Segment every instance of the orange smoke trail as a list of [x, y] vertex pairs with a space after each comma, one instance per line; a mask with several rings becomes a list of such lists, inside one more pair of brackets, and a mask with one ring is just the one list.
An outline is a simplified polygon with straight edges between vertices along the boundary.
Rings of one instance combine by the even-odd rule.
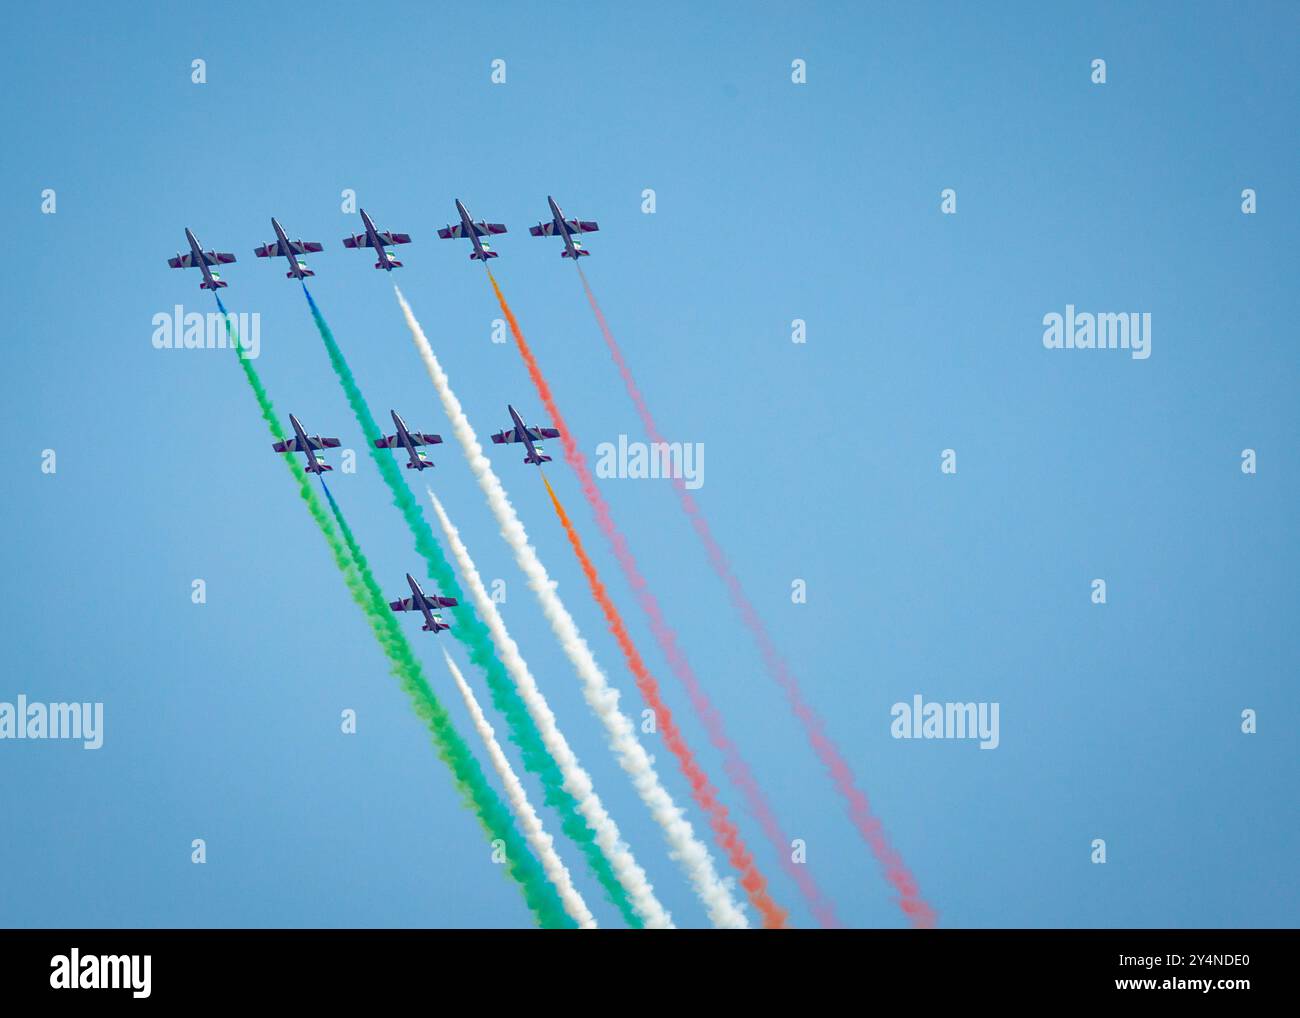
[[[729, 861], [742, 876], [742, 884], [751, 902], [762, 916], [765, 928], [786, 926], [787, 912], [773, 902], [766, 889], [767, 884], [724, 805], [676, 725], [671, 712], [663, 700], [657, 681], [644, 664], [618, 612], [600, 580], [566, 514], [547, 483], [554, 504], [595, 596], [626, 658], [640, 692], [656, 713], [658, 726], [691, 786], [693, 797], [709, 818], [710, 825]], [[561, 430], [567, 458], [576, 449], [534, 357], [523, 336], [522, 331], [490, 270], [488, 277], [532, 378], [539, 390], [556, 427]], [[831, 913], [819, 917], [825, 925], [838, 925]], [[789, 858], [788, 840], [781, 843], [781, 858]], [[613, 527], [612, 519], [605, 512], [601, 526]]]
[[690, 784], [693, 796], [709, 818], [710, 824], [731, 863], [742, 876], [741, 882], [751, 902], [760, 913], [765, 928], [782, 928], [786, 926], [787, 912], [773, 901], [766, 889], [766, 883], [709, 779], [699, 766], [676, 724], [670, 709], [661, 697], [658, 684], [644, 663], [616, 607], [610, 598], [568, 515], [543, 473], [542, 478], [558, 518], [578, 559], [592, 592], [633, 673], [638, 689], [655, 714], [656, 724]]
[[[796, 677], [776, 647], [761, 616], [747, 596], [695, 500], [686, 489], [682, 478], [672, 479], [684, 511], [704, 546], [711, 565], [725, 584], [733, 602], [757, 644], [768, 671], [783, 689], [815, 752], [832, 777], [833, 782], [848, 804], [851, 818], [901, 899], [899, 905], [915, 927], [932, 928], [938, 919], [934, 910], [920, 895], [919, 886], [884, 833], [881, 822], [873, 814], [867, 796], [857, 787], [851, 770], [836, 745], [825, 732], [824, 723], [804, 698]], [[577, 266], [583, 288], [612, 357], [651, 442], [657, 443], [663, 440], [581, 267]], [[585, 462], [574, 466], [585, 479]], [[516, 340], [523, 341], [516, 331]]]

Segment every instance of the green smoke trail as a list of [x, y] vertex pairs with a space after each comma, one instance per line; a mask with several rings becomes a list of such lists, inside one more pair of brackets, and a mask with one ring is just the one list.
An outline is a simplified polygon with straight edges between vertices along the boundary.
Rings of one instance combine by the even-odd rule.
[[[283, 457], [298, 485], [299, 493], [325, 538], [355, 602], [363, 609], [374, 633], [390, 662], [392, 671], [410, 697], [417, 714], [424, 719], [431, 732], [439, 757], [449, 766], [462, 799], [473, 810], [490, 840], [503, 842], [509, 875], [519, 883], [527, 904], [543, 928], [573, 928], [575, 924], [564, 911], [558, 895], [515, 826], [514, 819], [486, 779], [478, 763], [424, 677], [422, 670], [392, 613], [332, 495], [325, 489], [333, 512], [333, 521], [322, 505], [298, 459], [291, 455]], [[278, 442], [287, 438], [263, 384], [241, 345], [222, 301], [217, 296], [217, 304], [225, 318], [227, 334], [257, 400], [263, 419]]]
[[537, 775], [544, 787], [544, 801], [558, 812], [564, 832], [578, 845], [610, 902], [617, 908], [629, 926], [641, 929], [644, 925], [582, 815], [572, 794], [565, 788], [562, 772], [547, 750], [528, 711], [495, 652], [490, 633], [461, 590], [454, 573], [391, 453], [377, 448], [374, 442], [383, 436], [332, 333], [305, 284], [303, 288], [313, 318], [350, 405], [366, 437], [369, 450], [415, 540], [416, 548], [427, 563], [429, 575], [444, 595], [455, 597], [461, 602], [452, 632], [466, 646], [472, 661], [484, 671], [493, 705], [506, 720], [512, 741], [519, 747], [526, 769]]

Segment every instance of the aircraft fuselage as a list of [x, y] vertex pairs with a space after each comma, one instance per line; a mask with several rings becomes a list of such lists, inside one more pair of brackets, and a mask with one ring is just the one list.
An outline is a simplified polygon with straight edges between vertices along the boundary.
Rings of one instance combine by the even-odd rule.
[[409, 455], [411, 468], [422, 469], [430, 465], [424, 461], [417, 450], [407, 427], [396, 411], [390, 411], [394, 421], [399, 442]]
[[289, 418], [300, 446], [304, 453], [308, 462], [307, 468], [308, 472], [322, 473], [322, 465], [317, 459], [315, 453], [307, 436], [299, 421], [294, 415], [290, 414]]
[[433, 607], [420, 586], [413, 576], [408, 573], [407, 578], [411, 588], [415, 607], [421, 611], [425, 620], [425, 628], [436, 633], [442, 628], [448, 628], [433, 614]]
[[216, 290], [216, 284], [201, 247], [195, 236], [187, 226], [185, 232], [192, 251], [192, 257], [199, 268], [210, 289]]
[[302, 281], [305, 277], [298, 263], [298, 259], [292, 250], [290, 243], [280, 223], [273, 217], [271, 221], [277, 237], [281, 252], [289, 261], [291, 276]]
[[469, 237], [475, 250], [482, 258], [486, 265], [486, 257], [484, 253], [484, 247], [468, 211], [460, 200], [456, 198], [455, 203], [461, 216], [463, 232]]
[[560, 234], [567, 250], [576, 263], [578, 257], [577, 249], [561, 210], [553, 198], [548, 196], [548, 202], [552, 211], [555, 228]]
[[528, 454], [528, 461], [536, 463], [540, 466], [541, 458], [531, 437], [528, 429], [521, 417], [512, 405], [508, 405], [508, 409], [514, 422], [517, 437], [526, 447]]
[[360, 213], [371, 246], [375, 249], [378, 260], [385, 269], [390, 271], [394, 266], [387, 252], [376, 228], [367, 213], [361, 208]]

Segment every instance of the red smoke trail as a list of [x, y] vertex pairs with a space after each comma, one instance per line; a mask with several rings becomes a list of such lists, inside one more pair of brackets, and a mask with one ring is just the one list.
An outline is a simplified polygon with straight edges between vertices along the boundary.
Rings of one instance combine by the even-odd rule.
[[[559, 429], [566, 459], [575, 470], [600, 527], [613, 549], [623, 572], [650, 621], [654, 637], [663, 650], [674, 673], [684, 685], [693, 708], [704, 725], [711, 744], [724, 755], [724, 767], [732, 783], [743, 793], [747, 807], [771, 842], [785, 870], [797, 884], [820, 925], [833, 928], [840, 925], [830, 902], [822, 895], [805, 866], [792, 861], [789, 842], [750, 769], [726, 733], [722, 720], [676, 641], [621, 532], [617, 528], [570, 430], [566, 424], [524, 335], [490, 271], [488, 275], [531, 378], [555, 427]], [[739, 845], [739, 835], [712, 787], [706, 786], [715, 805], [703, 805], [715, 831], [723, 838], [722, 822]], [[644, 698], [662, 702], [654, 677], [646, 670], [646, 688], [634, 665], [633, 672]], [[586, 572], [589, 563], [576, 535], [566, 523], [566, 529]], [[654, 707], [656, 714], [669, 719], [662, 729], [666, 734], [674, 726], [666, 706]], [[729, 859], [743, 874], [746, 870], [727, 847]], [[591, 583], [595, 594], [598, 581]], [[595, 570], [587, 575], [590, 583]], [[557, 512], [563, 512], [556, 500]]]
[[543, 473], [543, 480], [558, 518], [574, 550], [595, 599], [601, 608], [609, 627], [623, 652], [644, 699], [654, 712], [657, 727], [691, 785], [693, 797], [709, 817], [710, 823], [730, 862], [742, 875], [741, 883], [751, 901], [762, 916], [764, 928], [784, 928], [788, 913], [773, 901], [766, 889], [766, 883], [723, 804], [718, 800], [716, 790], [697, 762], [676, 725], [669, 707], [662, 699], [657, 682], [642, 660], [618, 611], [610, 598], [567, 513]]
[[[745, 593], [701, 511], [680, 477], [672, 478], [684, 511], [705, 547], [711, 565], [727, 587], [730, 597], [756, 642], [768, 671], [783, 689], [810, 742], [849, 807], [851, 818], [900, 896], [900, 905], [915, 927], [934, 927], [937, 917], [932, 907], [922, 898], [916, 881], [889, 842], [880, 822], [872, 813], [868, 798], [856, 785], [850, 768], [832, 739], [826, 734], [822, 720], [804, 698], [797, 679], [773, 643], [762, 618]], [[613, 359], [652, 443], [664, 442], [586, 278], [579, 265], [578, 270], [588, 300]], [[587, 488], [585, 462], [579, 471]]]

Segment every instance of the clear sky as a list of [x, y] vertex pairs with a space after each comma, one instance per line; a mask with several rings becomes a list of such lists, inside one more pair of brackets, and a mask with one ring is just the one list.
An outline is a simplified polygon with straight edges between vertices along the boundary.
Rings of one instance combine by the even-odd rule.
[[[166, 268], [190, 226], [205, 246], [237, 253], [223, 296], [231, 310], [261, 314], [259, 369], [280, 411], [358, 451], [358, 470], [330, 480], [385, 589], [396, 597], [419, 564], [284, 265], [253, 258], [278, 216], [292, 236], [325, 242], [311, 286], [375, 411], [448, 436], [431, 477], [487, 579], [506, 580], [505, 617], [596, 786], [681, 926], [706, 918], [608, 749], [457, 448], [398, 312], [391, 284], [406, 292], [480, 435], [506, 426], [506, 401], [547, 424], [513, 345], [491, 342], [496, 303], [466, 244], [436, 239], [460, 196], [475, 216], [509, 224], [494, 266], [583, 449], [641, 431], [559, 242], [528, 237], [553, 193], [568, 214], [600, 220], [584, 266], [666, 436], [706, 448], [700, 504], [941, 922], [953, 926], [1295, 926], [1298, 910], [1297, 593], [1296, 123], [1300, 16], [1294, 4], [872, 5], [853, 4], [459, 5], [325, 3], [290, 9], [159, 4], [146, 14], [86, 4], [12, 11], [3, 85], [4, 343], [4, 656], [0, 700], [103, 701], [104, 746], [0, 740], [0, 921], [7, 925], [528, 925], [531, 916], [497, 866], [343, 585], [228, 352], [154, 350], [154, 314], [214, 307], [196, 272]], [[888, 889], [715, 579], [666, 481], [610, 478], [602, 488], [693, 663], [815, 877], [851, 925], [902, 926]], [[550, 472], [680, 719], [796, 922], [813, 922], [708, 747], [559, 455]], [[533, 474], [513, 448], [492, 457], [562, 594], [632, 713], [642, 705]], [[1000, 704], [1000, 746], [891, 738], [891, 705], [924, 699]], [[1043, 317], [1070, 304], [1089, 312], [1150, 312], [1152, 353], [1044, 349]], [[339, 243], [360, 221], [340, 208], [347, 188], [384, 228], [413, 234], [391, 277]], [[434, 637], [403, 619], [432, 683], [470, 736]], [[559, 847], [603, 925], [617, 923], [570, 844]], [[667, 751], [647, 735], [669, 788], [705, 830]], [[192, 839], [206, 839], [207, 864], [190, 863]], [[940, 212], [942, 189], [956, 190], [957, 214]], [[358, 714], [356, 735], [339, 732], [343, 709]]]

